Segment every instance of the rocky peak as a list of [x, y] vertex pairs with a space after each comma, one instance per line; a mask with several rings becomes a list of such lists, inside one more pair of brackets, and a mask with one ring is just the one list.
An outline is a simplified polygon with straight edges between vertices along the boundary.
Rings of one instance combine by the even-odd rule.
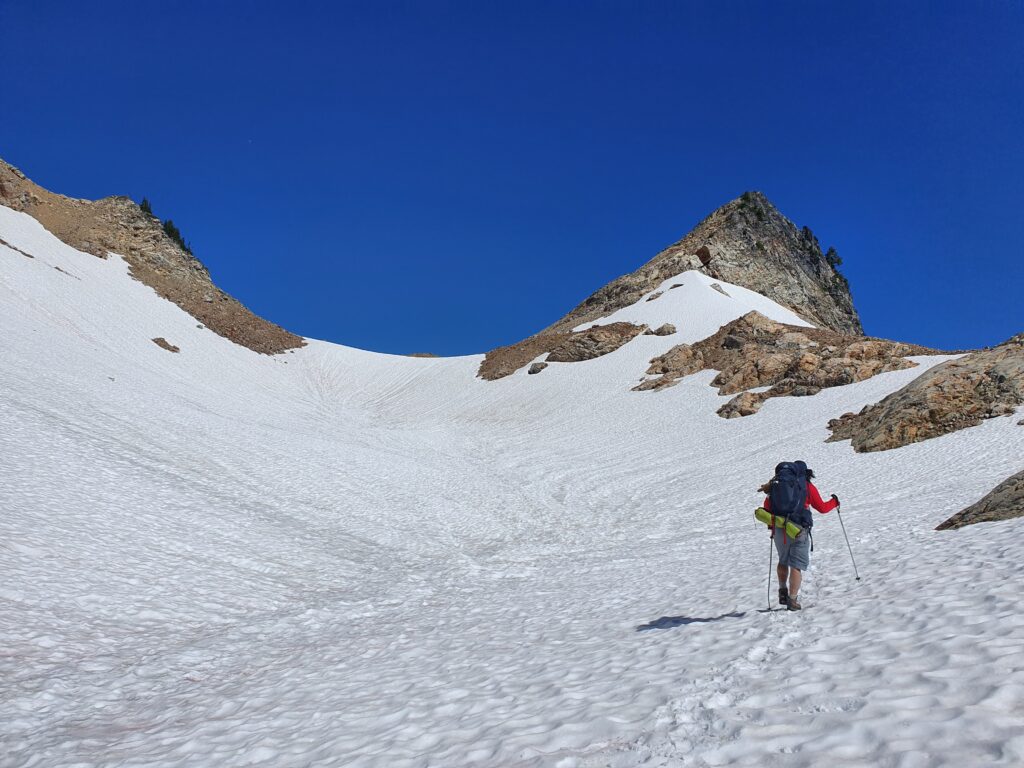
[[861, 335], [863, 330], [852, 300], [846, 279], [837, 271], [835, 263], [826, 256], [810, 229], [801, 229], [780, 213], [761, 192], [747, 192], [713, 212], [685, 237], [662, 251], [636, 271], [615, 280], [596, 292], [547, 330], [566, 331], [580, 324], [594, 321], [634, 303], [666, 279], [692, 269], [757, 292], [789, 308], [818, 327], [844, 333]]
[[0, 159], [0, 204], [31, 215], [60, 240], [79, 250], [104, 258], [111, 252], [122, 255], [129, 265], [131, 275], [183, 309], [216, 333], [257, 352], [273, 354], [304, 345], [301, 338], [255, 315], [239, 302], [216, 287], [204, 265], [167, 235], [159, 219], [143, 210], [127, 196], [113, 196], [94, 201], [76, 199], [53, 193], [34, 183], [16, 168]]

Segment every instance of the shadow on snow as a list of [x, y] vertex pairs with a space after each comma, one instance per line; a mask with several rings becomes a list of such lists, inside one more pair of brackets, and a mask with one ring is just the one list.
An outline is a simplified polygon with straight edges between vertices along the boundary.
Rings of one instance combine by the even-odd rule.
[[713, 617], [663, 616], [649, 623], [637, 626], [637, 632], [659, 629], [669, 629], [696, 623], [708, 623], [730, 618], [739, 618], [744, 616], [746, 612], [732, 612]]

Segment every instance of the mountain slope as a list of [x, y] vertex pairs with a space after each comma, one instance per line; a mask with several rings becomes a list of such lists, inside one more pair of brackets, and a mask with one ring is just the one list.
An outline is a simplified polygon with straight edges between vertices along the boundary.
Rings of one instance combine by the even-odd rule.
[[73, 199], [47, 191], [27, 178], [22, 172], [0, 159], [0, 205], [32, 215], [61, 240], [73, 247], [102, 258], [113, 252], [122, 255], [130, 266], [132, 276], [154, 289], [160, 295], [176, 304], [216, 333], [255, 351], [271, 354], [302, 346], [301, 338], [255, 315], [236, 300], [216, 287], [203, 264], [171, 239], [164, 231], [159, 220], [143, 211], [127, 197], [109, 197], [96, 201]]
[[[807, 227], [800, 231], [759, 192], [749, 192], [714, 211], [683, 239], [666, 249], [637, 270], [602, 287], [552, 326], [518, 343], [491, 350], [477, 374], [489, 380], [507, 376], [541, 355], [549, 354], [602, 320], [613, 323], [633, 322], [637, 315], [662, 318], [637, 332], [660, 327], [665, 322], [676, 325], [664, 305], [677, 304], [681, 294], [668, 293], [685, 285], [684, 275], [698, 273], [707, 279], [705, 285], [725, 281], [773, 301], [791, 314], [779, 321], [813, 325], [843, 334], [860, 335], [864, 334], [846, 280], [822, 251], [817, 240]], [[615, 344], [608, 345], [605, 354], [636, 335], [622, 327]], [[651, 312], [643, 303], [661, 301]]]
[[800, 230], [759, 192], [749, 192], [717, 209], [681, 240], [662, 251], [636, 271], [615, 280], [594, 293], [548, 330], [563, 330], [604, 317], [619, 309], [633, 304], [663, 281], [691, 269], [751, 290], [773, 300], [819, 327], [845, 333], [862, 334], [863, 330], [851, 298], [847, 282], [828, 261], [813, 233], [807, 228]]
[[[757, 765], [1014, 764], [1023, 760], [1024, 609], [1018, 566], [1024, 554], [1021, 519], [968, 527], [951, 539], [933, 527], [1020, 468], [1024, 431], [1006, 418], [878, 455], [825, 441], [827, 417], [875, 402], [950, 358], [915, 356], [918, 365], [804, 398], [772, 398], [753, 419], [723, 420], [711, 371], [695, 373], [652, 397], [630, 391], [649, 360], [751, 311], [806, 325], [778, 303], [697, 271], [655, 301], [622, 308], [638, 322], [666, 301], [679, 325], [676, 335], [638, 336], [609, 354], [573, 364], [552, 363], [538, 378], [522, 374], [487, 383], [474, 377], [483, 358], [418, 359], [375, 354], [317, 341], [285, 354], [264, 356], [221, 337], [129, 275], [130, 265], [116, 255], [103, 260], [68, 247], [28, 215], [0, 207], [0, 431], [0, 637], [0, 752], [5, 768], [42, 765], [419, 766]], [[764, 613], [767, 536], [750, 515], [775, 461], [798, 456], [817, 469], [821, 491], [841, 495], [844, 520], [864, 580], [854, 582], [842, 532], [832, 515], [818, 518], [802, 614]]]

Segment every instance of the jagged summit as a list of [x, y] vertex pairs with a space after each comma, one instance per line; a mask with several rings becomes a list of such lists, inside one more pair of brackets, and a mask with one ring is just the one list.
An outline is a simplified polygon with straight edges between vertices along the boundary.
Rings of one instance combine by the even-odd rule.
[[761, 192], [751, 191], [718, 208], [682, 239], [662, 251], [636, 271], [618, 278], [594, 293], [546, 331], [561, 332], [608, 315], [634, 303], [664, 280], [689, 270], [698, 270], [708, 275], [755, 291], [790, 309], [817, 326], [843, 333], [862, 334], [863, 330], [845, 279], [828, 260], [810, 229], [800, 229], [780, 212]]
[[158, 219], [127, 197], [113, 196], [94, 201], [71, 198], [51, 192], [28, 179], [20, 170], [0, 159], [0, 205], [29, 214], [62, 241], [79, 250], [105, 259], [110, 252], [122, 255], [129, 265], [132, 276], [152, 288], [161, 296], [176, 304], [214, 332], [254, 351], [271, 354], [302, 346], [301, 338], [257, 316], [235, 299], [216, 287], [204, 265], [169, 236]]

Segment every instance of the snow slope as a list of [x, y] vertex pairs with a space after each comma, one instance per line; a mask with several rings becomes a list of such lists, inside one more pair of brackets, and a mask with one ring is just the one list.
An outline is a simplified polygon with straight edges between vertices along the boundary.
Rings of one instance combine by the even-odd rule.
[[[725, 297], [692, 272], [657, 300], [621, 310], [621, 318], [678, 325], [677, 337], [640, 337], [607, 357], [485, 383], [473, 377], [481, 358], [421, 359], [386, 356], [315, 341], [294, 353], [267, 358], [225, 341], [130, 277], [120, 257], [101, 260], [66, 247], [25, 215], [0, 207], [0, 238], [34, 259], [0, 244], [0, 747], [0, 766], [799, 766], [1020, 765], [1024, 760], [1024, 626], [1020, 569], [1024, 548], [1021, 519], [937, 534], [933, 526], [1022, 467], [1024, 430], [1007, 418], [889, 453], [855, 455], [847, 444], [824, 444], [826, 420], [883, 397], [943, 358], [809, 398], [771, 398], [755, 417], [723, 421], [708, 371], [661, 392], [630, 392], [648, 359], [754, 308], [783, 320], [789, 311], [725, 283]], [[779, 459], [799, 457], [816, 468], [823, 493], [838, 492], [863, 580], [856, 583], [836, 516], [819, 517], [802, 613], [765, 612], [768, 534], [751, 519], [759, 487]], [[159, 335], [182, 349], [173, 355], [150, 341]]]

